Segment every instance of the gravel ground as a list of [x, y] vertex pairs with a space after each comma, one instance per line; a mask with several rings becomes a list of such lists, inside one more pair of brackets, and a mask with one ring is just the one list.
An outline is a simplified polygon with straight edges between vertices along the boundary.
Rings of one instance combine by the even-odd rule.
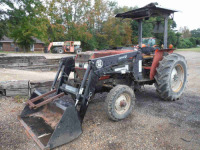
[[29, 80], [33, 81], [44, 80], [53, 80], [55, 78], [56, 72], [48, 71], [49, 72], [45, 71], [47, 72], [41, 71], [32, 71], [22, 70], [10, 69], [6, 69], [0, 68], [0, 74], [2, 77], [1, 76], [0, 81], [4, 81], [17, 80]]
[[[70, 143], [57, 148], [57, 150], [80, 149], [95, 149], [121, 150], [144, 149], [199, 149], [200, 145], [200, 89], [199, 81], [200, 83], [200, 53], [190, 52], [178, 52], [185, 56], [188, 62], [189, 70], [189, 80], [187, 88], [179, 101], [171, 102], [167, 102], [160, 100], [156, 93], [154, 86], [144, 86], [144, 92], [136, 92], [136, 106], [132, 113], [127, 119], [117, 122], [110, 121], [107, 117], [104, 108], [104, 100], [106, 97], [106, 93], [96, 95], [93, 102], [89, 106], [82, 126], [83, 128], [83, 134], [78, 138]], [[39, 149], [33, 140], [27, 135], [17, 119], [17, 115], [19, 115], [24, 106], [16, 100], [12, 98], [0, 98], [0, 149], [10, 150], [11, 149], [26, 149], [35, 150]]]
[[46, 53], [0, 53], [0, 57], [8, 56], [12, 57], [17, 56], [43, 56], [47, 59], [55, 59], [64, 57], [68, 56], [72, 56], [76, 54], [60, 54]]
[[[0, 82], [3, 81], [19, 80], [23, 80], [38, 81], [44, 81], [46, 80], [51, 81], [51, 80], [53, 81], [55, 77], [56, 73], [56, 71], [29, 71], [25, 70], [9, 69], [4, 69], [0, 68], [0, 74], [2, 77], [0, 78]], [[73, 78], [73, 73], [71, 73], [70, 76], [70, 78]]]

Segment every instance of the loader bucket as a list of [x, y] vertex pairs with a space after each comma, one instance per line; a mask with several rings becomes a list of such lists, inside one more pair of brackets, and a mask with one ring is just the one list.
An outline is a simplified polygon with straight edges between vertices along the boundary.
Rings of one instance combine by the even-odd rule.
[[[56, 147], [67, 143], [77, 138], [82, 132], [81, 123], [76, 109], [73, 103], [66, 100], [66, 96], [62, 96], [64, 97], [61, 97], [57, 100], [47, 104], [39, 108], [35, 109], [30, 109], [29, 106], [26, 106], [19, 117], [19, 119], [21, 123], [39, 146], [42, 149], [51, 149]], [[36, 91], [32, 94], [31, 98], [33, 98], [41, 95], [43, 94], [38, 91]], [[40, 98], [40, 102], [44, 101]]]

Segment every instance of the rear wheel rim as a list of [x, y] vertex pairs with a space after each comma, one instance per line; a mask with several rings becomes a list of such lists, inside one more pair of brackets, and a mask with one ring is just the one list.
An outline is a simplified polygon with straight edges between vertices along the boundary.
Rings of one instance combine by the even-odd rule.
[[179, 92], [183, 85], [184, 81], [184, 71], [183, 67], [179, 64], [175, 66], [172, 71], [171, 76], [171, 88], [173, 92]]
[[115, 102], [115, 111], [119, 114], [121, 115], [125, 113], [129, 110], [131, 103], [131, 98], [129, 94], [125, 93], [124, 93], [120, 95]]

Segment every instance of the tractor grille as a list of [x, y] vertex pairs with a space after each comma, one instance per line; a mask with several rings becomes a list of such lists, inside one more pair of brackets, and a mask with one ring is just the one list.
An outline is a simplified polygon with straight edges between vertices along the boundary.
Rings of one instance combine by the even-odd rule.
[[79, 79], [83, 79], [84, 75], [86, 70], [85, 69], [77, 68], [76, 67], [76, 72]]
[[81, 53], [77, 55], [75, 62], [75, 70], [79, 79], [83, 79], [83, 77], [87, 68], [88, 64], [88, 60], [89, 60], [92, 54], [93, 53], [85, 53], [87, 54], [83, 53]]
[[90, 58], [92, 54], [86, 54], [80, 53], [82, 54], [78, 54], [76, 58], [76, 62], [88, 62], [88, 61]]

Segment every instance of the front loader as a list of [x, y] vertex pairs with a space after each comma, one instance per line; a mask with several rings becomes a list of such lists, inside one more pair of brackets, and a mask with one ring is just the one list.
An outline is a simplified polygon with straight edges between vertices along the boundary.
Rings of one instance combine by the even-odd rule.
[[[179, 54], [173, 53], [175, 49], [171, 49], [167, 48], [167, 27], [168, 16], [176, 11], [158, 7], [152, 3], [144, 7], [117, 15], [116, 17], [137, 19], [139, 23], [139, 49], [126, 48], [119, 50], [112, 50], [92, 51], [82, 52], [74, 56], [62, 58], [54, 81], [50, 92], [44, 93], [36, 89], [32, 94], [20, 116], [19, 119], [22, 124], [40, 147], [42, 149], [51, 149], [69, 142], [77, 138], [82, 132], [81, 126], [89, 104], [96, 93], [109, 92], [105, 100], [105, 110], [109, 118], [114, 121], [118, 121], [128, 117], [134, 107], [135, 101], [134, 89], [136, 89], [143, 85], [147, 84], [151, 85], [154, 84], [157, 92], [162, 99], [172, 101], [179, 99], [183, 92], [187, 81], [187, 67], [185, 58]], [[164, 16], [165, 20], [164, 49], [158, 49], [154, 47], [142, 47], [142, 20], [152, 16]], [[73, 79], [68, 78], [73, 73]]]

